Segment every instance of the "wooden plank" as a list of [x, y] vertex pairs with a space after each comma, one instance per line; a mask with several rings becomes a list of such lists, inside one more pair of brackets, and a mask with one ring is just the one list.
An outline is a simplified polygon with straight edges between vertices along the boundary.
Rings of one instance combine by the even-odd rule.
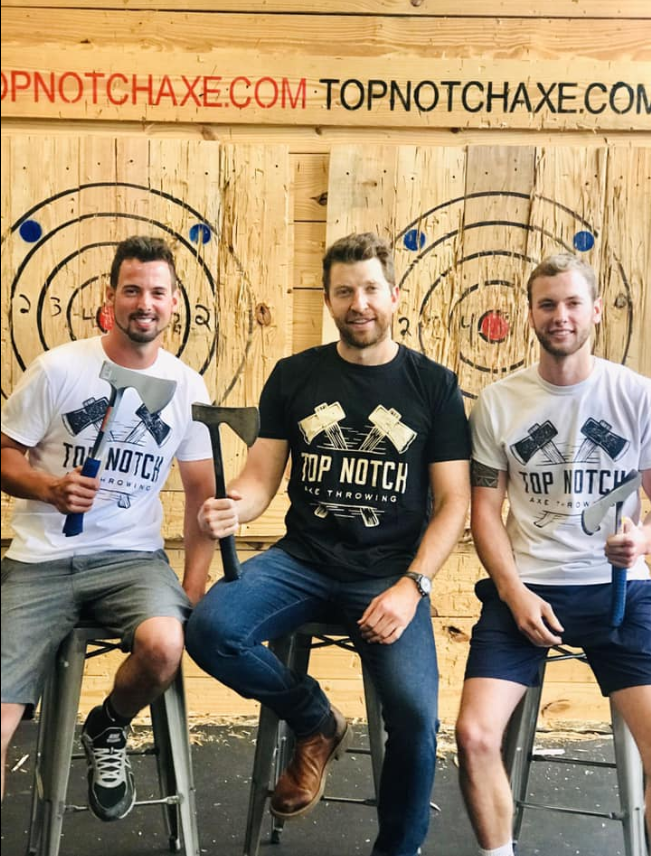
[[651, 148], [636, 150], [614, 149], [608, 151], [608, 164], [604, 192], [605, 201], [602, 232], [602, 253], [600, 286], [604, 301], [604, 318], [597, 335], [597, 352], [620, 359], [624, 347], [626, 364], [641, 373], [651, 377], [651, 338], [648, 333], [651, 328], [651, 285], [648, 278], [651, 267], [651, 248], [649, 238], [651, 234]]
[[[371, 231], [390, 239], [395, 229], [393, 214], [393, 201], [396, 176], [396, 150], [390, 147], [353, 145], [345, 147], [334, 147], [330, 160], [328, 203], [327, 238], [326, 245], [330, 246], [334, 241], [353, 232]], [[338, 340], [338, 333], [326, 307], [324, 307], [322, 333], [324, 342]]]
[[294, 352], [297, 353], [320, 344], [322, 339], [323, 303], [323, 289], [312, 290], [297, 291], [294, 296], [294, 327], [293, 344]]
[[[334, 145], [406, 145], [463, 147], [467, 145], [495, 145], [495, 130], [472, 128], [417, 128], [329, 127], [276, 126], [259, 124], [243, 125], [169, 122], [97, 121], [4, 117], [2, 124], [2, 136], [68, 136], [75, 134], [86, 136], [106, 135], [113, 136], [135, 136], [255, 144], [274, 144], [287, 145], [292, 153], [328, 154]], [[648, 134], [640, 131], [619, 131], [601, 130], [599, 134], [574, 130], [549, 130], [502, 128], [499, 134], [500, 145], [535, 145], [545, 147], [575, 145], [591, 148], [606, 146], [625, 146], [633, 148], [648, 146]]]
[[326, 222], [329, 157], [324, 154], [299, 153], [291, 156], [293, 171], [294, 200], [293, 213], [294, 221]]
[[394, 337], [406, 346], [425, 351], [432, 359], [447, 364], [449, 348], [457, 338], [448, 331], [449, 308], [453, 305], [451, 287], [454, 277], [441, 277], [442, 272], [454, 269], [460, 251], [463, 221], [463, 205], [466, 177], [466, 154], [465, 149], [401, 146], [398, 155], [398, 173], [394, 203], [396, 225], [394, 238], [396, 274], [401, 293], [400, 303], [394, 327]]
[[[322, 18], [234, 16], [140, 12], [137, 17], [102, 11], [68, 11], [65, 15], [45, 17], [38, 11], [7, 10], [3, 30], [3, 117], [175, 121], [356, 126], [577, 128], [650, 129], [649, 100], [651, 21], [593, 23], [587, 41], [580, 28], [560, 27], [553, 21], [497, 19], [493, 22], [461, 19], [328, 18], [328, 37], [324, 39]], [[256, 32], [256, 52], [249, 51], [249, 32]], [[87, 55], [92, 47], [92, 70]]]
[[294, 302], [293, 325], [293, 352], [296, 353], [319, 344], [321, 339], [323, 304], [323, 290], [321, 282], [322, 259], [325, 248], [326, 226], [325, 222], [295, 222], [294, 227]]
[[456, 346], [455, 359], [446, 364], [454, 367], [465, 395], [472, 401], [484, 386], [526, 364], [530, 355], [528, 313], [522, 285], [528, 234], [531, 186], [534, 180], [535, 150], [530, 148], [495, 147], [472, 147], [468, 149], [462, 247], [462, 262], [456, 265], [457, 281], [449, 329]]
[[621, 20], [597, 20], [590, 23], [589, 36], [581, 25], [560, 27], [557, 21], [546, 16], [509, 18], [501, 15], [478, 18], [454, 16], [404, 16], [397, 18], [375, 14], [359, 17], [329, 15], [280, 15], [254, 14], [249, 10], [235, 14], [193, 11], [139, 11], [135, 14], [78, 8], [55, 14], [44, 14], [40, 7], [23, 12], [8, 10], [3, 13], [3, 43], [10, 49], [38, 45], [88, 53], [89, 43], [94, 51], [120, 45], [127, 56], [134, 47], [147, 55], [153, 47], [164, 54], [198, 52], [202, 54], [247, 51], [254, 37], [257, 52], [270, 56], [281, 53], [297, 58], [312, 57], [331, 60], [338, 56], [371, 58], [404, 56], [432, 60], [455, 58], [494, 60], [501, 58], [542, 60], [548, 63], [569, 57], [602, 61], [648, 61], [651, 57], [648, 35], [651, 29], [651, 15]]
[[648, 281], [651, 259], [647, 238], [651, 224], [649, 209], [651, 149], [622, 150], [616, 149], [587, 149], [568, 148], [541, 149], [536, 168], [536, 184], [532, 200], [530, 256], [533, 263], [544, 255], [565, 250], [576, 252], [595, 268], [606, 311], [595, 340], [595, 353], [617, 362], [625, 362], [644, 374], [651, 374], [651, 353], [648, 348], [646, 330], [648, 326], [650, 292]]
[[[326, 7], [315, 0], [249, 0], [246, 12], [306, 14], [324, 16], [334, 14], [359, 15], [394, 15], [402, 17], [464, 16], [485, 17], [562, 17], [583, 19], [604, 18], [622, 19], [628, 17], [646, 18], [649, 14], [647, 0], [619, 0], [618, 4], [609, 0], [554, 0], [553, 9], [547, 0], [537, 0], [523, 4], [517, 0], [438, 0], [434, 9], [427, 3], [416, 5], [410, 0], [332, 0]], [[84, 5], [89, 8], [113, 9], [126, 11], [178, 9], [177, 0], [84, 0]], [[2, 8], [42, 8], [73, 9], [79, 7], [79, 0], [2, 0]], [[193, 11], [222, 12], [241, 12], [240, 0], [192, 0]]]

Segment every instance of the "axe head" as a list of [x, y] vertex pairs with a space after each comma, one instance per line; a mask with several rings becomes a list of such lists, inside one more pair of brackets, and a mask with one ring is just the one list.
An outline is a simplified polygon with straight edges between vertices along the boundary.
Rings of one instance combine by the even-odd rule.
[[116, 392], [130, 387], [136, 390], [142, 401], [150, 413], [158, 413], [172, 400], [176, 387], [176, 381], [158, 378], [105, 361], [100, 369], [100, 377], [108, 382]]
[[630, 495], [638, 490], [641, 484], [641, 474], [633, 468], [624, 478], [621, 483], [594, 502], [582, 512], [581, 520], [583, 531], [592, 536], [599, 528], [607, 512], [613, 506], [624, 502]]
[[218, 431], [221, 424], [226, 424], [250, 447], [257, 438], [259, 430], [259, 413], [257, 407], [225, 407], [194, 402], [192, 406], [192, 414], [193, 420], [201, 422], [210, 429]]

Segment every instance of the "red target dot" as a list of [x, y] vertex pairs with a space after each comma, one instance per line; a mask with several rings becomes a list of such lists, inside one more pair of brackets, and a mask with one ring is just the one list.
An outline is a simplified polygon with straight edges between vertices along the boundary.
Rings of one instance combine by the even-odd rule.
[[110, 331], [114, 325], [114, 319], [112, 307], [107, 305], [104, 305], [98, 310], [96, 318], [98, 326], [103, 333], [106, 333]]
[[508, 321], [499, 310], [492, 310], [487, 312], [480, 318], [478, 326], [479, 332], [482, 338], [486, 341], [492, 343], [502, 343], [507, 337], [510, 330], [510, 326]]

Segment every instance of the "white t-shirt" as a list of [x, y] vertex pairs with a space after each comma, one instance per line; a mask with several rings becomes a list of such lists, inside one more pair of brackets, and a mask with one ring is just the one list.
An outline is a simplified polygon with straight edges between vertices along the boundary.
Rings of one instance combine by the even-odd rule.
[[[611, 578], [611, 567], [604, 554], [605, 541], [615, 529], [615, 507], [610, 509], [597, 532], [591, 536], [584, 532], [581, 522], [582, 510], [618, 484], [631, 469], [651, 469], [651, 381], [623, 366], [596, 357], [592, 374], [583, 382], [570, 386], [555, 386], [540, 378], [537, 365], [520, 371], [482, 390], [470, 418], [473, 443], [473, 458], [480, 463], [508, 473], [508, 496], [510, 507], [506, 524], [519, 574], [524, 582], [551, 585], [608, 583]], [[636, 492], [623, 504], [623, 515], [639, 522], [641, 502]], [[646, 579], [650, 574], [642, 556], [628, 572], [629, 579]]]
[[[161, 350], [154, 365], [138, 373], [178, 381], [172, 401], [158, 414], [149, 414], [135, 389], [126, 388], [107, 439], [100, 475], [101, 486], [91, 510], [85, 514], [83, 533], [73, 537], [63, 535], [64, 516], [51, 504], [18, 498], [12, 520], [15, 536], [6, 554], [13, 559], [29, 563], [111, 550], [153, 551], [163, 547], [161, 528], [163, 513], [159, 496], [174, 458], [185, 462], [212, 458], [209, 434], [205, 426], [192, 421], [191, 406], [194, 401], [210, 402], [202, 377], [168, 352]], [[28, 368], [5, 405], [2, 415], [2, 431], [14, 440], [28, 447], [31, 466], [59, 476], [82, 464], [92, 448], [111, 392], [109, 383], [98, 376], [106, 357], [100, 337], [72, 342], [43, 353]]]

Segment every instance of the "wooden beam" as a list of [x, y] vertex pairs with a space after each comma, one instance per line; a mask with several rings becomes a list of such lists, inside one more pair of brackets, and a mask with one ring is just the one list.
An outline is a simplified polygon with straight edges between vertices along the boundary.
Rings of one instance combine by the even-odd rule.
[[[542, 19], [409, 18], [286, 16], [151, 12], [77, 11], [47, 16], [40, 10], [8, 9], [3, 15], [3, 117], [247, 124], [328, 125], [425, 128], [446, 127], [643, 130], [651, 129], [649, 80], [651, 76], [651, 20], [592, 21], [587, 39], [584, 27], [559, 26], [557, 21]], [[250, 51], [251, 33], [255, 33], [256, 51]]]
[[[553, 7], [548, 0], [531, 0], [525, 4], [517, 0], [420, 0], [332, 0], [327, 4], [314, 0], [249, 0], [246, 5], [246, 12], [326, 16], [334, 14], [355, 15], [377, 15], [407, 17], [469, 16], [482, 18], [493, 17], [561, 17], [582, 19], [648, 17], [649, 9], [647, 0], [620, 0], [616, 4], [610, 0], [554, 0]], [[86, 8], [114, 9], [118, 11], [167, 10], [176, 11], [179, 7], [178, 0], [82, 0]], [[41, 8], [74, 9], [80, 7], [80, 0], [1, 0], [3, 8]], [[240, 12], [242, 5], [241, 0], [191, 0], [194, 12]]]

